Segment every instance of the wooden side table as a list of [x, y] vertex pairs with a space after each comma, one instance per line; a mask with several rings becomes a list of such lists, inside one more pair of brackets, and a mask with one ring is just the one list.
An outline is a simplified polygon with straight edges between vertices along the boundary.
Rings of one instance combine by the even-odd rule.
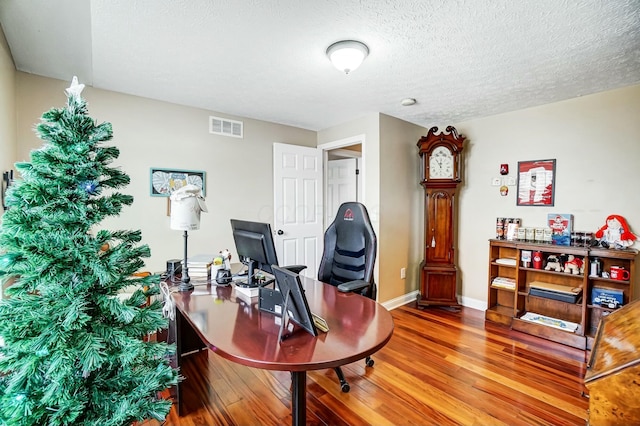
[[640, 425], [640, 300], [636, 300], [603, 318], [599, 325], [584, 381], [590, 395], [589, 420], [589, 425]]

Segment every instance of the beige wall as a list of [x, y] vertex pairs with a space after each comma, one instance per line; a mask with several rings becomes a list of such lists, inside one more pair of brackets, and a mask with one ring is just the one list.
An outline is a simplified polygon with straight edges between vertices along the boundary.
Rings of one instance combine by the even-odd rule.
[[[418, 183], [417, 139], [428, 130], [378, 113], [316, 133], [300, 129], [89, 88], [83, 92], [88, 101], [90, 115], [98, 121], [110, 121], [114, 128], [114, 144], [122, 150], [118, 163], [133, 179], [126, 192], [135, 196], [134, 206], [124, 210], [122, 216], [105, 222], [108, 228], [142, 229], [144, 241], [151, 246], [153, 256], [147, 265], [150, 270], [163, 270], [165, 259], [182, 257], [182, 237], [179, 231], [170, 231], [165, 198], [149, 197], [149, 167], [160, 167], [205, 170], [207, 174], [207, 202], [211, 213], [203, 214], [202, 229], [190, 233], [189, 250], [193, 253], [234, 247], [228, 222], [231, 216], [272, 222], [272, 142], [280, 142], [313, 146], [364, 134], [365, 178], [365, 203], [369, 208], [380, 243], [378, 261], [379, 300], [383, 303], [418, 289], [418, 267], [422, 257], [423, 218], [422, 191]], [[640, 85], [543, 106], [454, 124], [468, 139], [465, 148], [465, 179], [460, 188], [458, 259], [462, 304], [482, 308], [486, 302], [488, 239], [495, 235], [495, 217], [521, 217], [525, 226], [543, 225], [548, 212], [573, 213], [577, 230], [595, 230], [603, 224], [606, 216], [613, 213], [625, 216], [636, 233], [640, 233], [640, 201], [632, 184], [640, 180], [640, 119]], [[29, 151], [42, 145], [31, 129], [45, 110], [65, 104], [64, 88], [70, 83], [14, 72], [5, 44], [2, 56], [1, 101], [8, 114], [0, 116], [3, 139], [0, 143], [4, 161], [6, 152], [11, 156], [16, 123], [18, 147], [13, 160], [28, 160]], [[508, 163], [513, 177], [519, 160], [557, 159], [556, 203], [553, 208], [515, 206], [515, 186], [506, 197], [501, 197], [491, 182], [501, 163]], [[245, 139], [227, 138], [208, 134], [209, 114], [244, 120]], [[407, 267], [407, 280], [401, 280], [399, 269]]]
[[11, 54], [2, 30], [0, 28], [0, 173], [12, 169], [15, 158], [16, 132], [15, 81], [16, 72]]
[[[391, 301], [419, 288], [419, 265], [422, 259], [423, 217], [420, 213], [422, 209], [423, 192], [419, 183], [419, 164], [417, 152], [417, 141], [427, 132], [424, 128], [384, 114], [380, 114], [380, 212], [379, 301]], [[401, 268], [406, 268], [406, 279], [401, 279], [400, 272]]]
[[[166, 198], [150, 196], [150, 167], [196, 170], [204, 170], [206, 174], [206, 201], [210, 212], [201, 214], [201, 229], [189, 233], [189, 254], [216, 252], [226, 248], [235, 251], [229, 220], [235, 218], [272, 222], [273, 213], [272, 166], [272, 143], [277, 142], [316, 147], [316, 133], [302, 129], [238, 117], [86, 87], [83, 94], [88, 103], [89, 115], [99, 122], [109, 121], [113, 124], [114, 137], [111, 143], [120, 149], [121, 154], [116, 163], [131, 177], [131, 184], [122, 191], [135, 197], [133, 206], [123, 209], [121, 217], [105, 220], [102, 225], [110, 229], [141, 229], [144, 243], [149, 244], [153, 255], [146, 265], [151, 271], [161, 271], [165, 269], [167, 259], [183, 257], [183, 232], [170, 230]], [[28, 160], [31, 149], [38, 148], [43, 142], [31, 131], [44, 112], [52, 107], [63, 107], [66, 101], [64, 89], [69, 86], [68, 82], [17, 73], [18, 106], [18, 160]], [[209, 115], [242, 120], [244, 124], [244, 138], [240, 139], [209, 134], [208, 123]]]
[[[610, 213], [625, 216], [636, 234], [640, 236], [640, 200], [633, 185], [640, 180], [640, 85], [518, 111], [454, 124], [458, 131], [466, 136], [464, 181], [459, 190], [459, 226], [457, 251], [459, 272], [459, 295], [463, 304], [482, 309], [486, 308], [488, 239], [495, 237], [495, 217], [521, 217], [525, 226], [544, 225], [548, 213], [573, 213], [577, 230], [596, 231]], [[379, 165], [374, 175], [370, 175], [370, 167], [366, 172], [367, 188], [365, 202], [372, 213], [380, 243], [378, 261], [379, 301], [386, 302], [419, 288], [419, 264], [422, 259], [423, 231], [423, 194], [418, 182], [417, 140], [428, 130], [381, 114], [376, 114], [317, 133], [320, 144], [365, 133], [367, 154], [376, 152], [371, 162]], [[555, 207], [516, 207], [515, 202], [516, 187], [510, 187], [509, 195], [503, 198], [491, 183], [492, 178], [499, 177], [500, 163], [509, 163], [511, 176], [515, 176], [518, 160], [557, 159]], [[407, 266], [407, 277], [404, 283], [399, 278], [399, 268]], [[636, 284], [640, 284], [640, 268], [637, 268]], [[635, 292], [636, 298], [640, 296], [640, 286], [636, 285]], [[433, 123], [443, 129], [450, 123]]]
[[[640, 85], [629, 87], [542, 106], [455, 124], [456, 129], [469, 138], [465, 148], [466, 173], [460, 196], [459, 253], [463, 298], [486, 302], [488, 245], [487, 240], [495, 236], [495, 220], [498, 216], [522, 218], [524, 226], [543, 226], [548, 213], [569, 213], [574, 215], [575, 230], [596, 231], [610, 214], [618, 214], [625, 217], [636, 235], [640, 235], [640, 200], [636, 186], [640, 179]], [[496, 187], [491, 186], [491, 179], [499, 176], [500, 163], [509, 163], [511, 177], [515, 175], [518, 160], [557, 159], [555, 207], [516, 207], [516, 187], [511, 187], [508, 196], [501, 197]]]
[[[342, 125], [320, 131], [318, 137], [318, 144], [328, 143], [364, 134], [366, 139], [363, 145], [364, 165], [364, 203], [369, 211], [378, 240], [378, 252], [376, 266], [376, 280], [378, 284], [378, 301], [383, 302], [391, 301], [418, 289], [418, 270], [421, 259], [421, 242], [415, 235], [422, 235], [422, 221], [419, 215], [421, 202], [418, 180], [418, 161], [416, 144], [421, 135], [427, 133], [425, 128], [382, 114], [375, 113]], [[400, 279], [400, 268], [406, 268], [406, 279]]]
[[[15, 78], [16, 72], [12, 57], [3, 32], [0, 28], [0, 174], [13, 168], [13, 164], [15, 160], [16, 136]], [[0, 300], [3, 296], [3, 290], [6, 283], [0, 283]], [[3, 210], [0, 205], [0, 223]]]

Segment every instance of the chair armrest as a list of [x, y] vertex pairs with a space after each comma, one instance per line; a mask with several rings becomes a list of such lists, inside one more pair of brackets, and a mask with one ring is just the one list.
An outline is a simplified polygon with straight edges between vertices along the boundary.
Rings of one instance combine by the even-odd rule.
[[283, 266], [282, 268], [298, 274], [302, 271], [308, 267], [305, 265], [290, 265], [288, 266]]
[[359, 291], [372, 285], [368, 282], [363, 280], [354, 280], [352, 281], [346, 282], [339, 285], [337, 287], [340, 292], [350, 292]]

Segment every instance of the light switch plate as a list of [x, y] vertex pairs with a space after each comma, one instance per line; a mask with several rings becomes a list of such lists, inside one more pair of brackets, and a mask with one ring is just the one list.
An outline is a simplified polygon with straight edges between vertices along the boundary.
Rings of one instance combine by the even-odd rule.
[[507, 186], [514, 186], [516, 185], [516, 181], [514, 177], [508, 177], [507, 180]]
[[502, 184], [502, 179], [498, 177], [492, 179], [492, 186], [501, 186]]

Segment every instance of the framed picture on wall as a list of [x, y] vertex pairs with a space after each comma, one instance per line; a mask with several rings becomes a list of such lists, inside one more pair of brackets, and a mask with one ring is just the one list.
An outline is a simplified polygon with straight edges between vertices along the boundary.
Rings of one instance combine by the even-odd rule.
[[517, 196], [516, 200], [517, 206], [554, 206], [555, 178], [555, 173], [556, 159], [549, 160], [524, 161], [518, 162], [517, 179]]
[[169, 197], [172, 192], [188, 184], [192, 184], [202, 189], [203, 197], [205, 194], [205, 171], [180, 170], [151, 168], [150, 173], [150, 196]]

